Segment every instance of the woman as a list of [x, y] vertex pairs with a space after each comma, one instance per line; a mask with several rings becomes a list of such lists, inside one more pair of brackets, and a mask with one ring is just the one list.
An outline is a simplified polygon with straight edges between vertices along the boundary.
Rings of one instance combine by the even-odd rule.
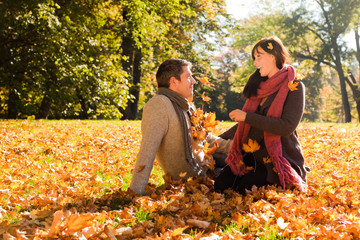
[[255, 45], [252, 51], [252, 58], [257, 69], [250, 77], [243, 91], [243, 95], [247, 100], [242, 110], [237, 109], [229, 113], [230, 118], [238, 123], [233, 142], [226, 161], [227, 165], [215, 180], [215, 190], [221, 192], [230, 188], [245, 195], [245, 189], [251, 189], [253, 185], [258, 187], [270, 185], [280, 185], [284, 188], [295, 186], [301, 191], [305, 189], [306, 175], [306, 169], [304, 165], [304, 160], [296, 129], [303, 115], [305, 100], [305, 92], [304, 85], [295, 78], [295, 71], [293, 67], [286, 64], [290, 55], [278, 37], [269, 37], [261, 40]]

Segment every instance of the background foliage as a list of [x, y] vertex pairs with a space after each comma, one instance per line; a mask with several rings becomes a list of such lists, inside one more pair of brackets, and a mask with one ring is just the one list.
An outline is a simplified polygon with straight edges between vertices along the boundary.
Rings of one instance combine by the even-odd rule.
[[[279, 36], [292, 54], [292, 64], [303, 74], [307, 92], [304, 120], [311, 121], [358, 122], [360, 110], [359, 72], [360, 58], [359, 18], [360, 4], [358, 0], [296, 0], [271, 3], [259, 0], [256, 9], [252, 9], [250, 16], [236, 21], [226, 14], [226, 0], [158, 0], [154, 1], [146, 0], [68, 0], [0, 1], [0, 118], [13, 118], [140, 119], [144, 103], [156, 93], [155, 71], [160, 63], [170, 57], [186, 59], [193, 63], [193, 73], [197, 78], [208, 77], [213, 86], [196, 84], [195, 89], [195, 102], [207, 111], [215, 112], [218, 119], [228, 119], [229, 111], [241, 107], [245, 100], [241, 98], [241, 91], [248, 77], [254, 70], [249, 54], [253, 45], [261, 38], [271, 35]], [[204, 102], [200, 101], [203, 93], [212, 100]]]

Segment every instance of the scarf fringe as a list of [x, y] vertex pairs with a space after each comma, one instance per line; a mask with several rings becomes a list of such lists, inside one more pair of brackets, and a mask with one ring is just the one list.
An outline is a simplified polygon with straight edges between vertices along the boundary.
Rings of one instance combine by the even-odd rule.
[[[249, 172], [247, 169], [242, 157], [241, 153], [238, 153], [231, 151], [228, 155], [225, 161], [230, 167], [232, 171], [235, 175], [237, 175], [241, 176]], [[242, 163], [242, 165], [240, 167], [238, 166], [241, 161]]]
[[285, 192], [286, 187], [286, 184], [295, 184], [298, 189], [302, 192], [306, 189], [306, 185], [302, 178], [299, 175], [291, 166], [289, 162], [284, 157], [280, 156], [276, 156], [272, 157], [273, 164], [276, 169], [278, 172], [280, 182]]

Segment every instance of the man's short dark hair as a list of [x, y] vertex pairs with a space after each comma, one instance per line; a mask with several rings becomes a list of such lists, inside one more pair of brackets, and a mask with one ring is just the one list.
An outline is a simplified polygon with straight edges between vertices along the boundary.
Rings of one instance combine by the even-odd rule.
[[180, 76], [183, 71], [182, 66], [187, 66], [191, 67], [191, 63], [185, 60], [181, 59], [168, 59], [163, 62], [159, 67], [156, 74], [156, 78], [158, 85], [159, 88], [162, 87], [168, 88], [170, 84], [170, 79], [171, 77], [175, 77], [176, 79], [180, 80]]

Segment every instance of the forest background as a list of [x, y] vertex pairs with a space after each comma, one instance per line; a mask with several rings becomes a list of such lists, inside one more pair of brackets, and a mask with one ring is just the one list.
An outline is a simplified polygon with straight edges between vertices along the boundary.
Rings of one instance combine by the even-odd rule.
[[[291, 62], [302, 75], [306, 90], [306, 106], [303, 121], [346, 122], [360, 122], [360, 93], [359, 82], [360, 48], [359, 26], [360, 20], [360, 0], [298, 0], [280, 1], [276, 4], [272, 1], [257, 1], [246, 18], [235, 18], [228, 13], [225, 0], [25, 0], [14, 1], [1, 0], [0, 8], [0, 118], [15, 119], [140, 119], [143, 106], [147, 100], [157, 93], [155, 75], [158, 65], [167, 58], [184, 58], [192, 63], [194, 76], [201, 81], [208, 80], [211, 84], [195, 84], [195, 103], [207, 111], [215, 112], [218, 120], [228, 120], [228, 113], [235, 108], [241, 108], [244, 102], [241, 96], [242, 89], [250, 74], [255, 70], [251, 58], [251, 48], [261, 38], [272, 35], [280, 37], [291, 53]], [[203, 102], [204, 96], [212, 100]]]

